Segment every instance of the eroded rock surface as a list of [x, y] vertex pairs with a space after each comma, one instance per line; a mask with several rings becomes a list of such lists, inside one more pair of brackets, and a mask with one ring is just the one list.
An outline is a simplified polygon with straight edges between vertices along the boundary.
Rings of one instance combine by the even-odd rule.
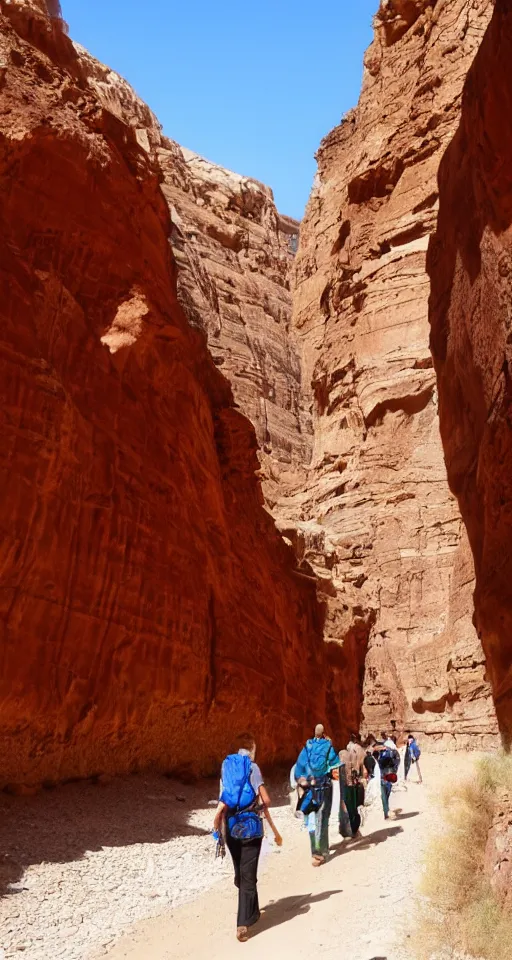
[[491, 825], [489, 829], [485, 853], [484, 868], [493, 890], [500, 903], [510, 911], [512, 910], [512, 792], [503, 785], [497, 791], [494, 797], [491, 811]]
[[493, 20], [466, 81], [460, 126], [443, 159], [439, 174], [440, 206], [438, 228], [428, 253], [431, 284], [430, 318], [432, 327], [432, 346], [439, 383], [440, 419], [449, 478], [467, 527], [475, 561], [476, 577], [475, 603], [477, 628], [482, 639], [502, 730], [509, 745], [512, 741], [512, 434], [512, 325], [512, 132], [507, 119], [512, 108], [512, 3], [508, 0], [497, 0]]
[[167, 769], [190, 763], [195, 769], [213, 769], [239, 727], [255, 728], [267, 760], [288, 758], [324, 707], [325, 661], [314, 584], [294, 574], [295, 561], [262, 505], [254, 430], [233, 404], [230, 386], [209, 357], [202, 332], [192, 330], [177, 300], [175, 268], [169, 245], [171, 222], [160, 184], [158, 125], [124, 84], [70, 43], [59, 21], [26, 4], [11, 4], [0, 2], [2, 111], [0, 118], [1, 315], [1, 608], [0, 735], [1, 781], [29, 784], [114, 770], [128, 771], [152, 764]]
[[299, 474], [311, 456], [311, 419], [303, 404], [300, 361], [296, 335], [291, 326], [292, 299], [290, 289], [290, 275], [298, 242], [299, 223], [277, 213], [271, 189], [258, 182], [228, 171], [173, 143], [166, 142], [159, 152], [159, 161], [164, 174], [163, 192], [169, 203], [174, 226], [173, 245], [178, 265], [178, 292], [190, 321], [205, 330], [212, 355], [232, 384], [236, 401], [255, 426], [260, 452], [264, 490], [268, 501], [273, 507], [281, 478]]
[[298, 532], [304, 558], [321, 578], [328, 601], [327, 637], [344, 645], [357, 624], [358, 638], [354, 653], [364, 678], [363, 730], [377, 732], [393, 718], [396, 724], [429, 736], [430, 745], [490, 745], [496, 738], [496, 721], [480, 643], [472, 625], [472, 563], [457, 503], [449, 490], [438, 424], [436, 379], [429, 347], [428, 306], [429, 283], [425, 266], [426, 249], [437, 219], [437, 175], [440, 159], [459, 122], [462, 84], [491, 16], [492, 2], [383, 0], [377, 15], [375, 40], [366, 54], [364, 82], [359, 105], [324, 139], [318, 154], [318, 176], [301, 229], [294, 321], [303, 344], [303, 380], [312, 385], [314, 440], [312, 466], [307, 486], [282, 499], [277, 509]]

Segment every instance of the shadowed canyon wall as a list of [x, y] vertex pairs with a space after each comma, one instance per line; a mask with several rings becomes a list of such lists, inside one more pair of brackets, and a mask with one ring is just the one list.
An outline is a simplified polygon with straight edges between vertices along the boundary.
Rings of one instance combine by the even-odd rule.
[[431, 343], [439, 382], [440, 419], [449, 479], [460, 505], [474, 555], [476, 574], [475, 606], [476, 625], [484, 647], [500, 725], [509, 746], [512, 741], [512, 299], [512, 69], [512, 0], [497, 0], [493, 20], [466, 81], [460, 125], [442, 161], [439, 177], [440, 207], [437, 231], [431, 242], [428, 261], [431, 284], [430, 318], [432, 329]]
[[167, 770], [189, 762], [198, 770], [213, 770], [235, 731], [252, 726], [269, 761], [289, 758], [315, 718], [325, 713], [325, 660], [314, 583], [295, 575], [295, 560], [262, 504], [254, 429], [233, 405], [230, 387], [209, 356], [203, 334], [189, 325], [177, 300], [175, 267], [170, 250], [171, 221], [161, 189], [157, 153], [162, 141], [156, 121], [130, 88], [69, 41], [58, 21], [44, 16], [43, 5], [0, 2], [2, 112], [0, 118], [1, 315], [1, 438], [0, 749], [2, 782], [38, 782], [155, 764]]
[[435, 228], [438, 208], [437, 175], [440, 159], [459, 122], [462, 84], [489, 22], [493, 5], [485, 0], [453, 0], [442, 2], [385, 0], [375, 18], [375, 38], [366, 55], [360, 104], [323, 140], [318, 155], [318, 174], [301, 229], [293, 319], [302, 341], [304, 383], [311, 383], [314, 438], [312, 464], [307, 484], [288, 491], [277, 507], [296, 530], [303, 556], [321, 578], [328, 601], [327, 636], [333, 643], [353, 642], [353, 625], [358, 625], [358, 640], [353, 653], [364, 666], [363, 730], [377, 732], [394, 718], [398, 729], [409, 728], [427, 737], [431, 747], [486, 746], [496, 742], [497, 727], [481, 646], [472, 624], [473, 563], [457, 504], [448, 486], [438, 421], [436, 380], [429, 348], [428, 304], [429, 284], [424, 261], [430, 235]]

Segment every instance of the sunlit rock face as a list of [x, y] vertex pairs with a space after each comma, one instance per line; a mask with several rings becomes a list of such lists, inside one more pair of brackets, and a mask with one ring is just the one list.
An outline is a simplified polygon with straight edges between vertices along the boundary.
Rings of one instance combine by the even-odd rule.
[[310, 384], [314, 434], [313, 455], [308, 480], [277, 505], [302, 543], [304, 558], [321, 578], [328, 604], [326, 635], [333, 643], [345, 645], [357, 623], [359, 639], [354, 652], [364, 676], [362, 732], [377, 732], [395, 722], [397, 731], [408, 727], [420, 734], [431, 747], [486, 746], [496, 742], [497, 725], [481, 647], [472, 623], [473, 566], [457, 502], [449, 488], [439, 430], [436, 377], [429, 348], [427, 247], [438, 217], [438, 165], [460, 119], [462, 85], [492, 15], [491, 1], [382, 2], [375, 20], [375, 39], [367, 52], [360, 104], [323, 140], [318, 153], [318, 173], [301, 231], [294, 302], [294, 324], [302, 342], [304, 384]]
[[512, 108], [512, 3], [508, 0], [497, 0], [493, 19], [466, 81], [460, 124], [444, 156], [439, 173], [440, 211], [436, 233], [431, 242], [428, 263], [431, 285], [430, 317], [432, 329], [432, 347], [439, 384], [440, 419], [449, 479], [457, 498], [468, 530], [476, 567], [475, 618], [486, 656], [501, 728], [508, 746], [512, 740], [512, 479], [512, 392], [511, 388], [512, 232], [512, 132], [507, 119]]
[[312, 436], [310, 416], [304, 405], [298, 339], [291, 325], [292, 301], [290, 279], [298, 242], [299, 223], [278, 213], [270, 188], [250, 178], [241, 176], [216, 165], [170, 141], [165, 141], [159, 152], [159, 161], [164, 177], [162, 189], [169, 204], [174, 225], [172, 240], [178, 267], [178, 293], [190, 322], [204, 330], [215, 362], [232, 384], [235, 400], [254, 425], [258, 442], [264, 493], [269, 506], [274, 510], [276, 498], [283, 482], [298, 482], [311, 455]]
[[169, 212], [160, 184], [162, 177], [157, 154], [162, 144], [158, 123], [126, 84], [70, 42], [62, 25], [31, 5], [3, 3], [0, 11], [2, 107], [0, 134], [1, 431], [0, 754], [1, 784], [40, 782], [154, 766], [166, 770], [189, 766], [196, 772], [214, 771], [236, 732], [253, 729], [267, 762], [289, 759], [317, 717], [325, 716], [328, 696], [321, 616], [313, 582], [297, 575], [295, 558], [263, 506], [254, 429], [233, 403], [230, 385], [213, 363], [202, 332], [192, 328], [178, 301]]

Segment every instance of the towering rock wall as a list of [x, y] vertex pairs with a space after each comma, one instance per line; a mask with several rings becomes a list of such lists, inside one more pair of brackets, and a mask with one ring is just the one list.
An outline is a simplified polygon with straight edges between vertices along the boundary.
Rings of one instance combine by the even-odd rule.
[[162, 188], [169, 205], [174, 226], [172, 237], [178, 268], [178, 292], [190, 322], [202, 328], [207, 334], [209, 348], [216, 363], [232, 384], [236, 401], [254, 425], [260, 450], [263, 483], [267, 502], [273, 506], [281, 482], [296, 479], [311, 456], [311, 419], [304, 409], [297, 338], [291, 326], [291, 308], [290, 275], [298, 242], [299, 223], [277, 213], [270, 187], [215, 165], [170, 141], [164, 141], [159, 152], [159, 161], [164, 177]]
[[363, 88], [359, 104], [323, 141], [318, 154], [318, 175], [301, 229], [294, 320], [303, 345], [303, 377], [312, 387], [314, 443], [309, 483], [282, 498], [278, 508], [296, 534], [304, 558], [320, 576], [328, 599], [327, 638], [336, 644], [351, 644], [360, 674], [365, 662], [363, 729], [378, 731], [393, 717], [398, 725], [429, 735], [431, 745], [488, 745], [496, 739], [496, 722], [480, 644], [472, 624], [472, 560], [456, 500], [449, 490], [439, 433], [436, 380], [429, 348], [428, 305], [429, 284], [425, 266], [426, 249], [437, 218], [437, 175], [440, 159], [459, 121], [462, 84], [493, 12], [491, 0], [382, 0], [375, 22], [375, 38], [366, 55]]
[[0, 754], [1, 782], [37, 782], [154, 764], [168, 769], [189, 762], [197, 769], [211, 769], [241, 726], [254, 728], [267, 759], [286, 759], [326, 705], [324, 651], [314, 585], [294, 572], [295, 561], [263, 507], [253, 427], [233, 406], [230, 386], [209, 357], [202, 333], [191, 328], [177, 300], [175, 267], [169, 245], [171, 222], [161, 189], [156, 150], [162, 145], [157, 123], [126, 85], [71, 44], [58, 21], [45, 16], [42, 4], [0, 2], [2, 112], [0, 116], [0, 191], [1, 431]]
[[509, 746], [512, 742], [512, 384], [512, 131], [509, 120], [512, 108], [512, 0], [497, 0], [493, 20], [466, 81], [460, 125], [442, 161], [439, 174], [440, 208], [437, 231], [431, 242], [428, 261], [431, 284], [430, 316], [432, 328], [432, 346], [439, 386], [440, 419], [449, 479], [460, 505], [474, 555], [476, 574], [476, 624], [486, 654], [500, 725]]

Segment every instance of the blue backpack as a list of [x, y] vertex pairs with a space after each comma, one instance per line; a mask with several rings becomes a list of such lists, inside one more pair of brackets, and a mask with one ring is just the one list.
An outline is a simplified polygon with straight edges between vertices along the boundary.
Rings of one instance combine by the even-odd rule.
[[413, 742], [409, 746], [409, 748], [413, 761], [418, 761], [421, 754], [421, 750], [414, 739]]
[[250, 780], [251, 774], [251, 760], [249, 756], [237, 754], [231, 754], [223, 761], [221, 774], [222, 784], [222, 791], [220, 799], [227, 806], [227, 823], [230, 835], [235, 839], [244, 840], [251, 840], [263, 837], [263, 828], [261, 819], [255, 809], [257, 797]]
[[400, 755], [396, 749], [387, 748], [379, 752], [378, 760], [379, 766], [382, 772], [390, 771], [395, 773], [398, 769], [400, 761]]
[[329, 767], [328, 760], [331, 749], [331, 742], [326, 739], [313, 739], [307, 741], [305, 749], [306, 749], [309, 771], [309, 776], [316, 777], [327, 776]]
[[[307, 741], [305, 748], [308, 772], [308, 786], [303, 795], [299, 797], [296, 809], [306, 815], [318, 812], [324, 803], [326, 787], [331, 782], [328, 773], [328, 760], [331, 749], [331, 742], [325, 739], [313, 739]], [[311, 780], [316, 781], [312, 785]]]

